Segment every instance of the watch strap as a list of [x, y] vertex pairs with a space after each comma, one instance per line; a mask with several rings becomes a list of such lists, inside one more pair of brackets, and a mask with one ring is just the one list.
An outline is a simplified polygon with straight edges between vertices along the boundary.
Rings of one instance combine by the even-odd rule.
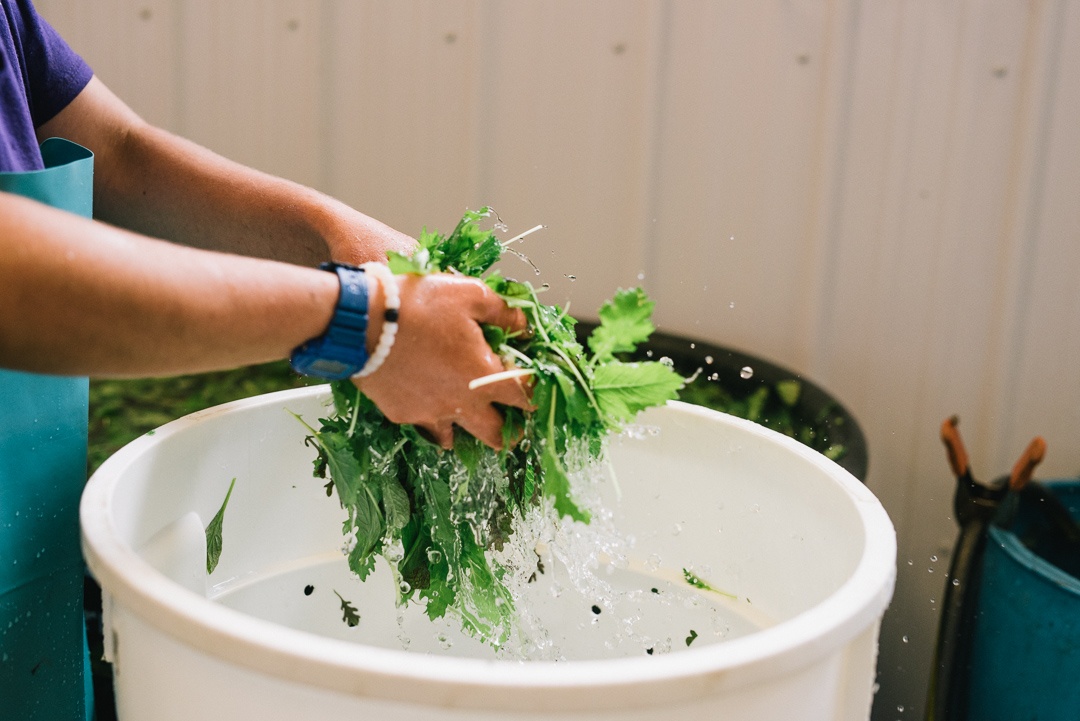
[[367, 363], [368, 291], [367, 281], [363, 269], [340, 263], [322, 263], [319, 268], [336, 274], [339, 280], [339, 296], [330, 322], [323, 334], [306, 342], [294, 350], [291, 359], [292, 367], [299, 373], [329, 380], [338, 380], [350, 377], [361, 369]]

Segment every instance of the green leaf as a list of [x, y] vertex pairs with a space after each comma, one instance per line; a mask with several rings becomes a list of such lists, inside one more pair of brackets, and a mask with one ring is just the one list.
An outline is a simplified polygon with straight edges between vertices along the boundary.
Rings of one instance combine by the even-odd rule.
[[392, 533], [399, 531], [410, 521], [411, 509], [408, 495], [396, 479], [388, 475], [384, 475], [381, 479], [382, 487], [382, 495], [385, 512], [387, 530]]
[[607, 361], [616, 353], [633, 351], [640, 343], [645, 341], [655, 329], [650, 319], [654, 304], [640, 288], [628, 290], [619, 290], [612, 299], [603, 304], [599, 311], [600, 324], [595, 328], [587, 341], [594, 355], [594, 361]]
[[354, 627], [358, 625], [360, 621], [360, 616], [355, 606], [345, 599], [334, 589], [335, 596], [336, 594], [340, 601], [340, 606], [343, 616], [343, 621], [350, 627]]
[[541, 456], [541, 464], [544, 476], [543, 486], [545, 495], [553, 498], [556, 512], [562, 517], [569, 517], [573, 520], [588, 523], [591, 517], [588, 512], [578, 507], [571, 497], [569, 478], [553, 446], [550, 442], [545, 448]]
[[222, 505], [206, 527], [205, 531], [206, 541], [206, 564], [207, 574], [212, 574], [218, 565], [223, 545], [223, 521], [225, 510], [230, 498], [236, 479], [233, 477]]
[[747, 400], [747, 404], [745, 413], [745, 417], [750, 420], [757, 422], [761, 420], [762, 413], [764, 409], [769, 396], [769, 390], [767, 386], [760, 386]]
[[790, 379], [778, 381], [775, 385], [776, 392], [783, 403], [789, 407], [793, 407], [797, 404], [801, 391], [802, 384], [797, 380]]
[[685, 640], [686, 645], [688, 648], [691, 644], [698, 636], [697, 632], [695, 630], [691, 629], [688, 635]]
[[356, 534], [356, 544], [354, 551], [358, 559], [364, 559], [378, 545], [382, 538], [385, 529], [383, 516], [379, 509], [377, 501], [373, 496], [368, 488], [364, 488], [357, 496], [352, 508], [351, 521]]
[[737, 596], [718, 589], [691, 572], [687, 568], [682, 569], [684, 579], [688, 584], [696, 588], [721, 595], [729, 598], [735, 600]]
[[667, 365], [652, 361], [636, 363], [611, 362], [594, 369], [593, 392], [600, 407], [604, 413], [620, 421], [629, 422], [643, 409], [662, 404], [668, 400], [675, 399], [686, 381]]

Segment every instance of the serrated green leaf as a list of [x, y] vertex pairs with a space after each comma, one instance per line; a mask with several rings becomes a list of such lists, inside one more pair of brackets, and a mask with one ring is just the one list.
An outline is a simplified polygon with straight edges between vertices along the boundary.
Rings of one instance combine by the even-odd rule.
[[357, 496], [352, 507], [351, 521], [356, 535], [356, 545], [354, 550], [358, 558], [363, 558], [370, 554], [380, 542], [385, 531], [384, 519], [376, 500], [366, 487]]
[[624, 422], [629, 422], [643, 409], [662, 404], [675, 398], [686, 381], [667, 365], [657, 362], [624, 363], [612, 362], [595, 368], [593, 383], [593, 391], [600, 406], [604, 413]]
[[388, 475], [381, 476], [383, 502], [387, 531], [392, 534], [402, 529], [409, 522], [411, 515], [411, 508], [408, 495], [396, 479]]
[[334, 590], [335, 595], [339, 597], [340, 606], [343, 616], [343, 622], [350, 627], [354, 627], [358, 625], [360, 621], [360, 616], [355, 606], [341, 596], [341, 594]]
[[599, 310], [599, 324], [588, 338], [588, 344], [594, 355], [594, 362], [603, 362], [612, 358], [614, 354], [633, 351], [640, 343], [645, 341], [655, 329], [650, 319], [654, 304], [639, 287], [631, 290], [619, 290], [612, 299], [604, 303]]

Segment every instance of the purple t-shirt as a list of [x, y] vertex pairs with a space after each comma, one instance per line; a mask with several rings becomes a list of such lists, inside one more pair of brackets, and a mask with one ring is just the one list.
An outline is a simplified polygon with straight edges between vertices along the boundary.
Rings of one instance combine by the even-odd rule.
[[82, 58], [72, 50], [51, 25], [38, 15], [30, 0], [0, 0], [0, 143], [0, 171], [24, 171], [41, 169], [43, 165], [35, 132], [36, 128], [52, 118], [72, 101], [91, 79], [92, 71]]

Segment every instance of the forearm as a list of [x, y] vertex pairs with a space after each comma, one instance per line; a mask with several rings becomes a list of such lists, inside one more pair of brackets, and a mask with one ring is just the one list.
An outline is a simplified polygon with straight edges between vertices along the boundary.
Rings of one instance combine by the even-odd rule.
[[57, 134], [84, 145], [95, 153], [95, 217], [140, 233], [192, 246], [310, 265], [330, 259], [357, 264], [370, 260], [385, 261], [387, 250], [410, 251], [413, 239], [321, 193], [292, 182], [265, 174], [228, 160], [200, 146], [145, 123], [95, 77], [64, 110], [38, 130], [42, 138]]
[[148, 125], [141, 125], [118, 145], [95, 183], [95, 217], [151, 236], [164, 238], [188, 245], [309, 265], [333, 258], [357, 264], [371, 260], [386, 261], [386, 250], [407, 251], [412, 242], [409, 238], [317, 191], [237, 164], [195, 144]]
[[146, 376], [223, 369], [284, 358], [300, 343], [321, 333], [329, 321], [339, 291], [333, 274], [281, 263], [197, 250], [147, 238], [57, 211], [35, 202], [0, 193], [0, 360], [0, 366], [45, 373], [109, 376]]

